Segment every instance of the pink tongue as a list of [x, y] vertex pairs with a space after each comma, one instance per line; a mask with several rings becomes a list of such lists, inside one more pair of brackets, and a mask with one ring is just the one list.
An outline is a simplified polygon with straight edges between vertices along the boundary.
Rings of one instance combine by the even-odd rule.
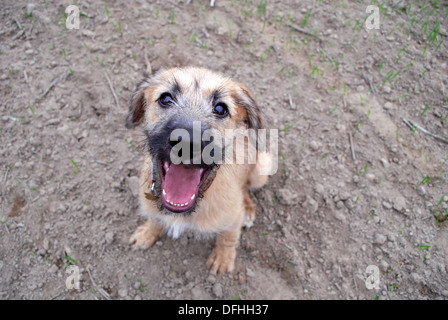
[[178, 204], [190, 202], [193, 194], [195, 195], [197, 194], [201, 176], [200, 168], [192, 167], [186, 167], [182, 164], [176, 165], [172, 163], [171, 164], [168, 171], [165, 176], [162, 186], [166, 193], [166, 198], [172, 202]]

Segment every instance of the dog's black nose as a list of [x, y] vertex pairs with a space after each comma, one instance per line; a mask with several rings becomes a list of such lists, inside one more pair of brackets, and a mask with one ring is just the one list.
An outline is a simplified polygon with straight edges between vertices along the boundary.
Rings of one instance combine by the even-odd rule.
[[[202, 137], [204, 132], [210, 128], [207, 125], [199, 121], [172, 121], [167, 129], [168, 134], [167, 141], [167, 145], [170, 151], [174, 151], [177, 155], [184, 160], [192, 160], [196, 158], [200, 158], [202, 152], [207, 145], [213, 141], [203, 141]], [[184, 154], [187, 149], [190, 154]]]

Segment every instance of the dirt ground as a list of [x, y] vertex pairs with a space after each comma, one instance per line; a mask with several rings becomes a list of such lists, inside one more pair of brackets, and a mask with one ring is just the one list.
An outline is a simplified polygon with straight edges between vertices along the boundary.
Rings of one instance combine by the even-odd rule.
[[[81, 13], [79, 30], [65, 28], [65, 8], [73, 2], [46, 1], [32, 2], [3, 0], [0, 6], [0, 171], [1, 194], [0, 217], [0, 299], [409, 299], [448, 299], [448, 149], [448, 103], [447, 48], [448, 3], [443, 1], [376, 1], [380, 11], [379, 29], [367, 30], [365, 24], [367, 1], [219, 1], [211, 8], [208, 1], [76, 1]], [[188, 233], [175, 240], [164, 235], [149, 251], [133, 251], [127, 240], [144, 219], [137, 215], [138, 174], [144, 153], [137, 148], [145, 141], [141, 128], [126, 130], [124, 124], [130, 98], [147, 65], [145, 54], [153, 68], [193, 65], [211, 68], [249, 86], [269, 120], [270, 127], [279, 130], [278, 171], [264, 188], [252, 192], [258, 207], [255, 226], [242, 232], [234, 273], [213, 277], [205, 266], [214, 241], [197, 241]], [[76, 265], [80, 272], [80, 289], [67, 289], [67, 265]], [[375, 275], [366, 269], [378, 270], [379, 289], [366, 287]], [[434, 137], [417, 128], [415, 124], [440, 137]]]

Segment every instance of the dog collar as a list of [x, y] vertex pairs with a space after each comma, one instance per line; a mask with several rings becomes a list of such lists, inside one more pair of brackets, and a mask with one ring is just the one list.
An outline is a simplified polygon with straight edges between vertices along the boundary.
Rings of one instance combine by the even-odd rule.
[[155, 190], [154, 191], [155, 185], [154, 170], [154, 164], [152, 167], [151, 176], [152, 180], [151, 193], [154, 194]]
[[156, 181], [154, 175], [154, 164], [152, 167], [151, 174], [151, 178], [152, 182], [150, 190], [150, 193], [145, 193], [145, 197], [149, 200], [157, 200], [158, 198], [155, 191], [155, 183]]

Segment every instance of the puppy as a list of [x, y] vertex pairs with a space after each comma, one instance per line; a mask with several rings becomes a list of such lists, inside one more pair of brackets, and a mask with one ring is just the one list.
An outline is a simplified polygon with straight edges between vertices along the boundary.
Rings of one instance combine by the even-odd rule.
[[[249, 129], [256, 133], [265, 128], [265, 119], [250, 91], [243, 85], [206, 69], [188, 67], [163, 70], [142, 80], [134, 92], [126, 122], [126, 128], [133, 128], [143, 122], [146, 139], [145, 158], [141, 171], [140, 214], [148, 218], [145, 224], [137, 228], [130, 241], [134, 248], [148, 249], [164, 232], [176, 239], [183, 231], [189, 230], [199, 235], [216, 235], [216, 243], [207, 263], [213, 274], [231, 272], [234, 268], [236, 249], [242, 225], [250, 226], [255, 218], [256, 207], [249, 194], [249, 188], [260, 188], [267, 182], [269, 169], [272, 165], [270, 154], [258, 147], [259, 139], [246, 135]], [[246, 138], [243, 144], [244, 150], [233, 148], [235, 139], [242, 136]]]

